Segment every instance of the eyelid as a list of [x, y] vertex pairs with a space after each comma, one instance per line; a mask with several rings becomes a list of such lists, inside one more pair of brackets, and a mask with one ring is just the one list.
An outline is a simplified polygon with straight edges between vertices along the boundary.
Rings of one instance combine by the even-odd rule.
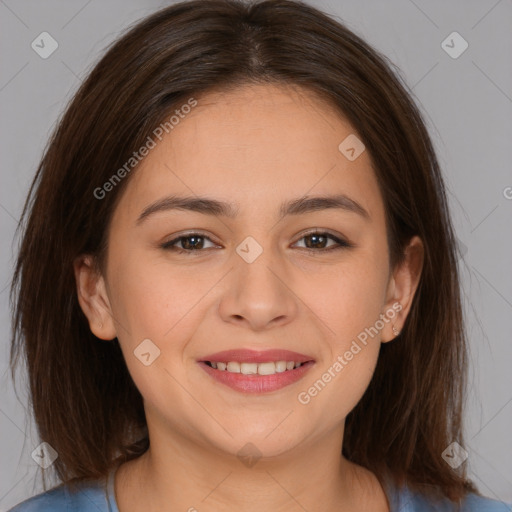
[[[304, 247], [299, 248], [310, 253], [324, 253], [340, 249], [354, 248], [356, 245], [350, 242], [342, 235], [334, 234], [329, 229], [315, 228], [302, 233], [292, 245], [295, 244], [304, 238], [315, 234], [324, 236], [334, 241], [335, 245], [328, 247], [319, 249]], [[204, 252], [208, 249], [212, 249], [212, 247], [194, 250], [181, 249], [175, 245], [183, 238], [191, 237], [195, 235], [207, 240], [213, 244], [219, 246], [219, 244], [208, 235], [196, 230], [190, 230], [190, 231], [178, 234], [171, 239], [161, 244], [160, 247], [165, 250], [177, 252], [175, 253], [198, 254]]]
[[304, 232], [299, 236], [294, 244], [308, 236], [315, 235], [322, 235], [335, 241], [337, 245], [329, 247], [322, 249], [313, 249], [305, 247], [301, 248], [309, 252], [313, 252], [318, 253], [327, 252], [331, 250], [346, 248], [352, 248], [356, 246], [353, 243], [349, 242], [345, 236], [336, 234], [327, 229], [318, 228], [314, 228], [314, 229]]
[[172, 245], [177, 243], [183, 238], [191, 237], [195, 235], [203, 238], [209, 241], [215, 245], [220, 245], [212, 239], [212, 237], [206, 234], [196, 230], [191, 230], [191, 231], [180, 233], [174, 236], [170, 239], [160, 244], [160, 247], [166, 249], [174, 249], [178, 252], [185, 252], [189, 253], [196, 252], [204, 252], [205, 249], [195, 251], [182, 249], [176, 247]]

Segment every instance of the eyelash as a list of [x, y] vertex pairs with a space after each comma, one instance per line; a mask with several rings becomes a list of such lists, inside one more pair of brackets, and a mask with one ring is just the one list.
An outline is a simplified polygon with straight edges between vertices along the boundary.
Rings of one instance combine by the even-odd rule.
[[[354, 247], [354, 245], [340, 238], [335, 236], [328, 232], [322, 231], [313, 231], [303, 235], [297, 242], [305, 238], [315, 235], [321, 235], [334, 241], [339, 245], [321, 249], [307, 248], [308, 247], [302, 248], [311, 253], [323, 252], [322, 253]], [[200, 233], [193, 232], [188, 234], [177, 237], [162, 244], [161, 248], [165, 250], [169, 250], [180, 254], [185, 253], [190, 255], [195, 252], [203, 252], [207, 249], [182, 249], [175, 246], [175, 244], [181, 240], [194, 237], [199, 237], [208, 240], [213, 243], [214, 243], [209, 237]]]

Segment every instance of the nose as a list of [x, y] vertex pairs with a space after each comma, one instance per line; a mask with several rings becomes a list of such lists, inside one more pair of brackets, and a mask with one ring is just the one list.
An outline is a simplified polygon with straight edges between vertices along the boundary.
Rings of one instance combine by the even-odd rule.
[[244, 261], [238, 254], [234, 255], [234, 269], [229, 275], [229, 280], [219, 306], [219, 312], [223, 320], [241, 326], [245, 325], [255, 331], [261, 331], [289, 323], [296, 316], [298, 308], [297, 298], [293, 291], [293, 285], [290, 274], [283, 265], [279, 263], [279, 257], [269, 249], [265, 249], [256, 260], [251, 263]]

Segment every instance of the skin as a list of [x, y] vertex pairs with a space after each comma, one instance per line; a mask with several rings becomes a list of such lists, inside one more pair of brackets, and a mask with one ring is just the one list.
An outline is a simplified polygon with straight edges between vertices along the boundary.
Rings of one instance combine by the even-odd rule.
[[[102, 340], [118, 338], [131, 376], [143, 396], [151, 446], [145, 455], [120, 467], [114, 480], [119, 511], [193, 510], [208, 511], [232, 510], [289, 512], [301, 510], [322, 511], [390, 510], [383, 490], [373, 473], [340, 457], [345, 419], [361, 398], [374, 372], [380, 344], [394, 340], [392, 325], [401, 331], [417, 287], [423, 262], [423, 246], [418, 236], [411, 239], [403, 265], [390, 270], [383, 202], [367, 150], [351, 162], [338, 149], [338, 144], [354, 131], [350, 124], [307, 90], [273, 85], [254, 85], [198, 97], [198, 104], [149, 154], [132, 175], [112, 218], [106, 269], [103, 275], [94, 272], [91, 257], [85, 255], [74, 262], [79, 300], [93, 333]], [[243, 394], [216, 382], [199, 367], [197, 360], [213, 352], [239, 348], [265, 349], [282, 348], [313, 356], [315, 363], [303, 379], [278, 391], [264, 394]], [[217, 217], [195, 212], [174, 210], [155, 213], [138, 225], [137, 218], [147, 205], [170, 194], [205, 196], [238, 203], [237, 218]], [[371, 326], [398, 301], [403, 309], [305, 406], [296, 397], [318, 380], [364, 329]], [[277, 207], [285, 200], [343, 192], [368, 210], [369, 220], [351, 211], [328, 209], [280, 218]], [[191, 229], [205, 236], [201, 251], [179, 254], [159, 246]], [[333, 239], [307, 252], [307, 230], [321, 228], [355, 245], [326, 253], [324, 247], [337, 245]], [[248, 235], [254, 238], [264, 251], [253, 263], [247, 263], [235, 250]], [[148, 337], [162, 351], [150, 366], [144, 366], [133, 352]], [[261, 458], [251, 468], [243, 464], [236, 453], [249, 442], [256, 446]]]

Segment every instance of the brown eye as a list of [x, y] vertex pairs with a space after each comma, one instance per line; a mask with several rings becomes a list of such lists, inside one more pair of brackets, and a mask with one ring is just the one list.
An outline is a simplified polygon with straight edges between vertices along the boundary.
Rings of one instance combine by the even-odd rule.
[[[205, 236], [198, 233], [193, 233], [188, 235], [182, 235], [162, 244], [162, 249], [173, 250], [179, 252], [190, 252], [199, 251], [205, 248], [204, 245], [206, 240], [211, 241], [208, 237]], [[181, 244], [181, 247], [177, 246], [177, 244]]]
[[[345, 247], [352, 247], [352, 245], [346, 241], [331, 234], [326, 232], [313, 232], [307, 234], [303, 236], [300, 240], [306, 240], [305, 245], [305, 249], [317, 252], [322, 251], [324, 252], [327, 251], [344, 248]], [[336, 243], [333, 245], [327, 245], [330, 239]]]

